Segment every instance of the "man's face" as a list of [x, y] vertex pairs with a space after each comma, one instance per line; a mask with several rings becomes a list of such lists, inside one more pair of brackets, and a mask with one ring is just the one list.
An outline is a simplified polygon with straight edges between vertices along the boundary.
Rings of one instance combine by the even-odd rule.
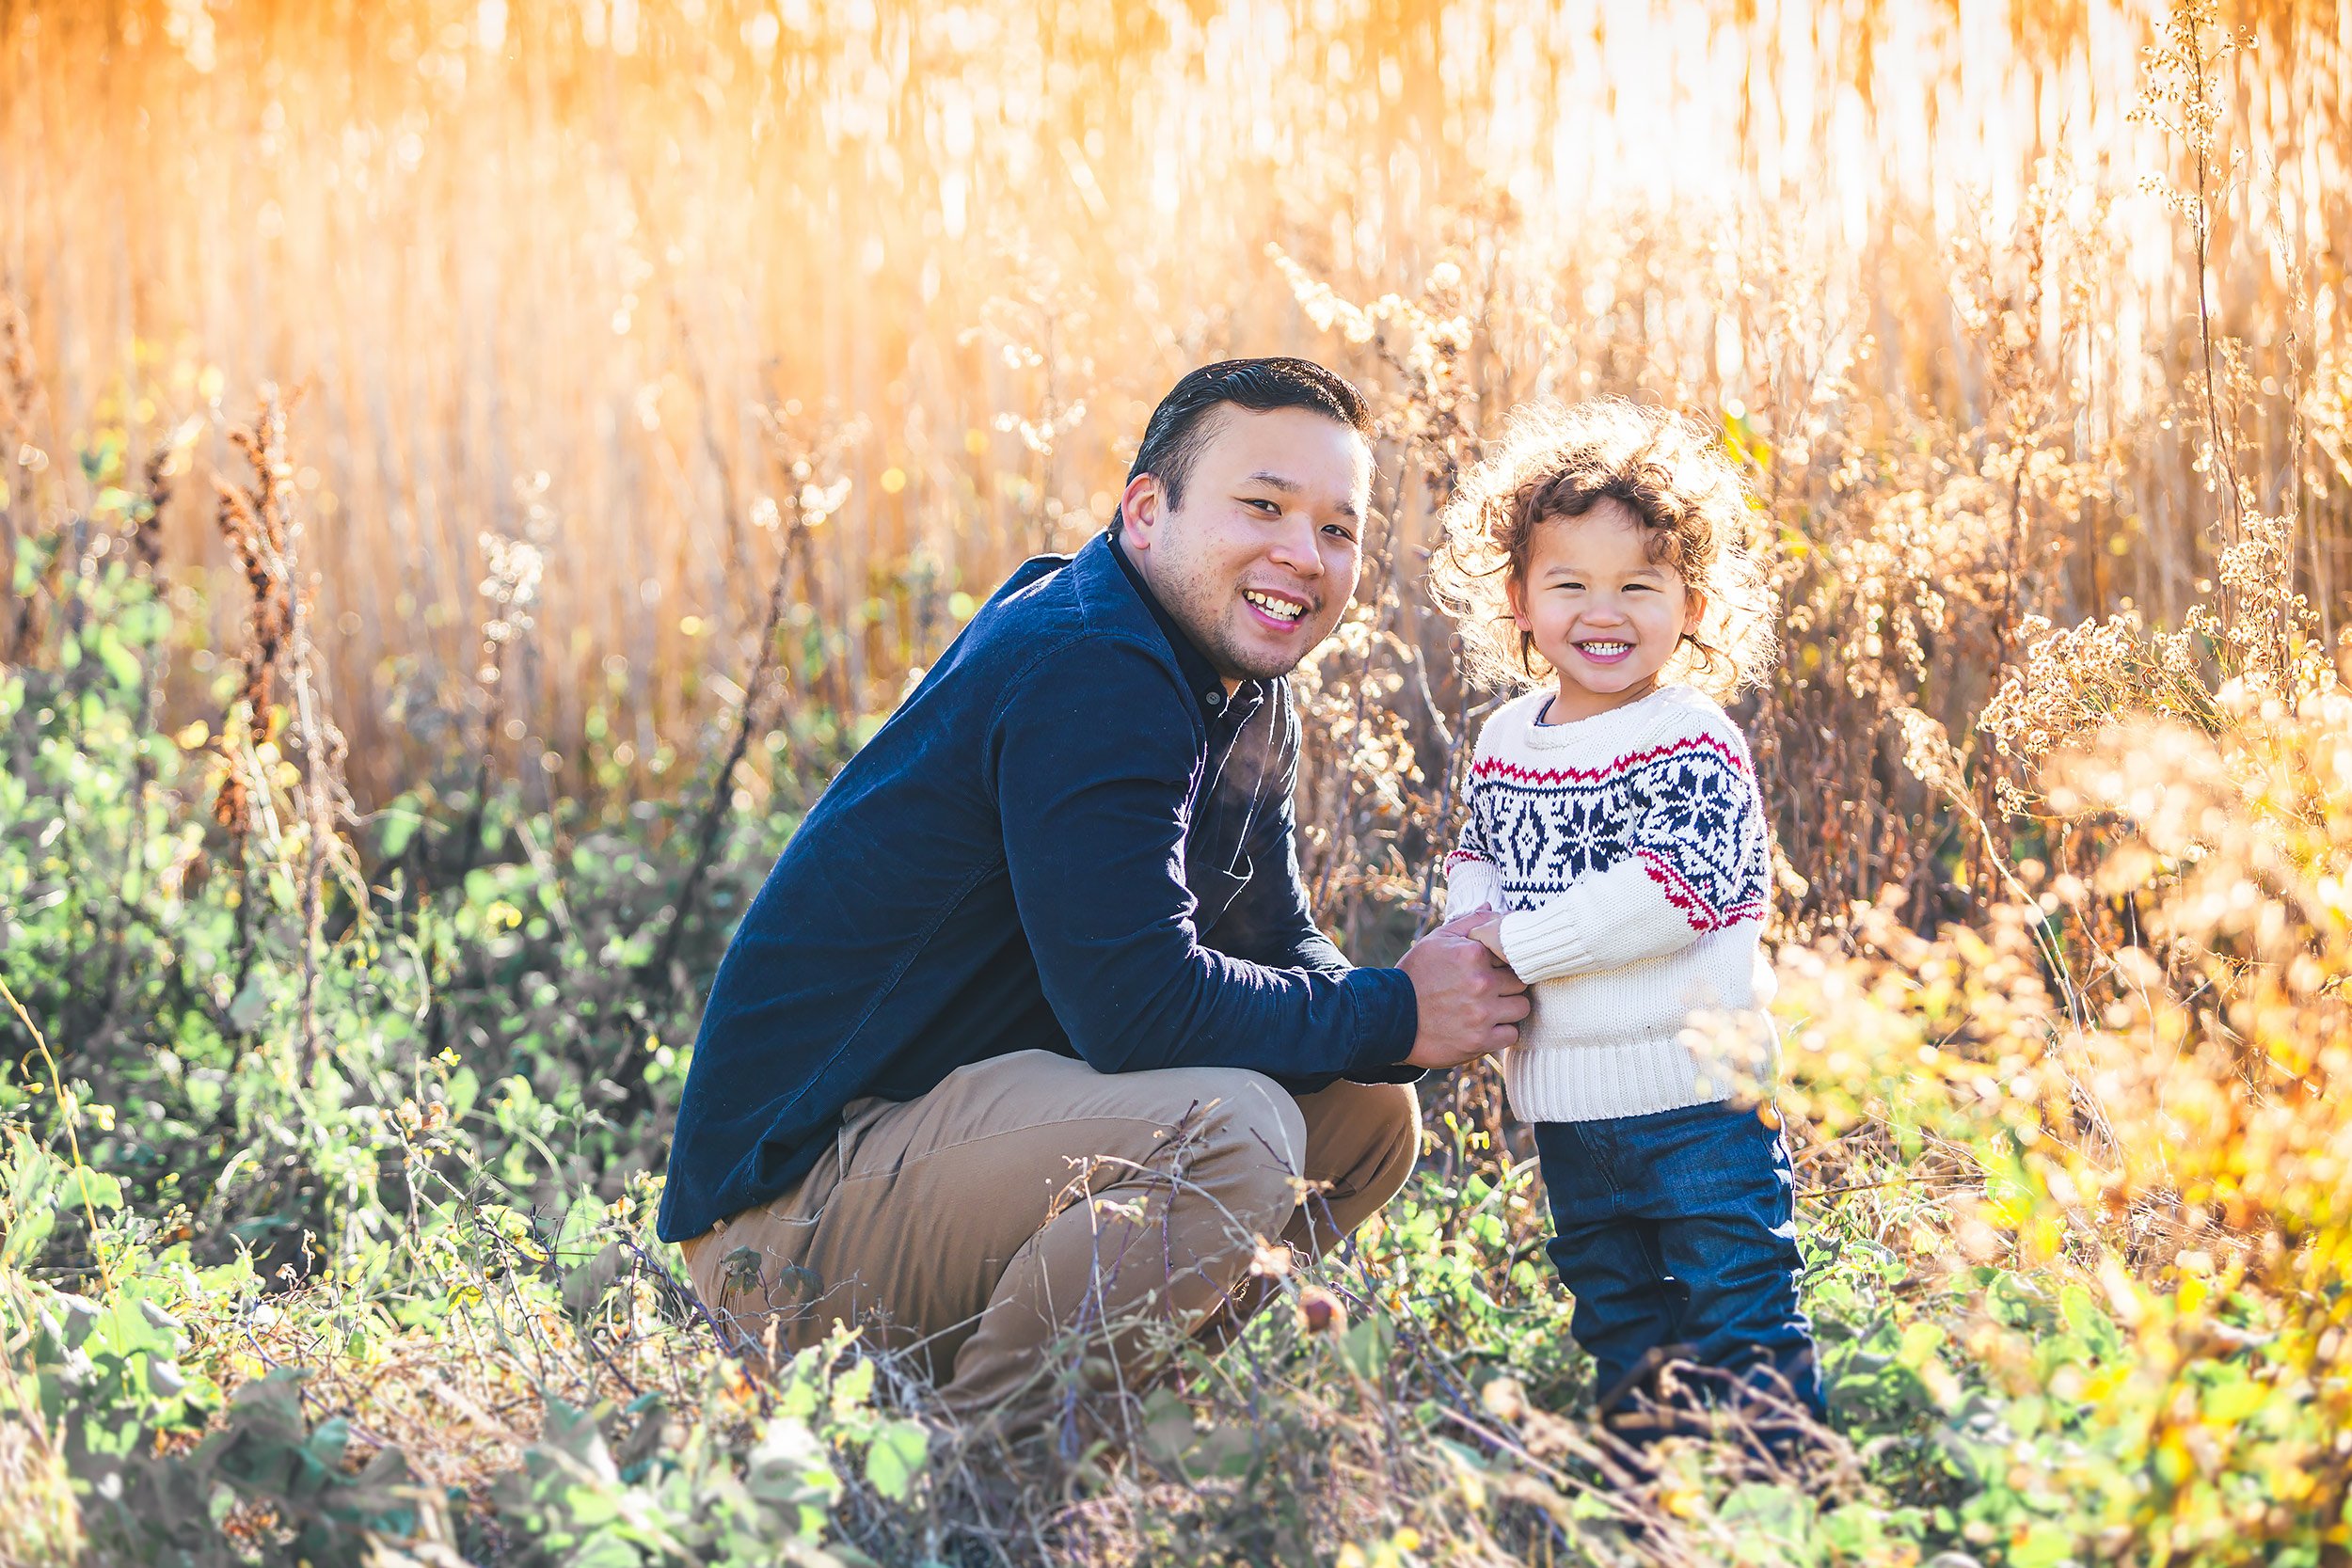
[[1372, 469], [1371, 450], [1354, 429], [1321, 414], [1294, 407], [1257, 412], [1224, 404], [1207, 413], [1208, 434], [1184, 483], [1182, 507], [1168, 507], [1166, 489], [1154, 475], [1137, 475], [1122, 496], [1123, 543], [1154, 594], [1229, 683], [1285, 675], [1335, 628], [1356, 585]]

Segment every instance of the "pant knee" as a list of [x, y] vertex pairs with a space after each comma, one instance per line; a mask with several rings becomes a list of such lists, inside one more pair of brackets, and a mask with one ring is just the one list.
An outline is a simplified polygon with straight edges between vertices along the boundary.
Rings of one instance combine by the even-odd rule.
[[1216, 1194], [1236, 1216], [1262, 1227], [1295, 1206], [1307, 1143], [1306, 1123], [1295, 1101], [1269, 1077], [1246, 1069], [1214, 1069], [1209, 1092], [1198, 1102], [1188, 1134], [1193, 1147], [1186, 1164], [1200, 1184]]

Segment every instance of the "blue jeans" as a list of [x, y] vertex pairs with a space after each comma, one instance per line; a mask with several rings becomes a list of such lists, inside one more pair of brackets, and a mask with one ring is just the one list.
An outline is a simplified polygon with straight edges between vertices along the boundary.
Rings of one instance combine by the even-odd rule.
[[1597, 1391], [1609, 1397], [1662, 1356], [1674, 1355], [1741, 1379], [1772, 1385], [1773, 1372], [1818, 1416], [1824, 1405], [1810, 1323], [1798, 1305], [1792, 1170], [1783, 1138], [1749, 1106], [1718, 1102], [1637, 1117], [1534, 1125], [1555, 1228], [1548, 1253], [1575, 1300], [1571, 1332], [1597, 1365]]

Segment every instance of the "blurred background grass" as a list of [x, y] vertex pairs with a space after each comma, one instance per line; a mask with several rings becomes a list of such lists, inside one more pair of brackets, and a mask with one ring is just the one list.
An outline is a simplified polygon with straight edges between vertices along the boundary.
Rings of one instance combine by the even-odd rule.
[[[1803, 313], [1782, 349], [1853, 377], [1846, 417], [1978, 423], [1993, 398], [1953, 284], [1955, 245], [2012, 230], [2042, 183], [2076, 221], [2111, 200], [2069, 286], [2079, 331], [2049, 350], [2070, 448], [2098, 467], [2059, 594], [2078, 615], [2125, 600], [2175, 618], [2211, 568], [2197, 451], [2171, 403], [2195, 360], [2192, 244], [2143, 179], [2179, 173], [2180, 148], [2134, 117], [2153, 15], [2138, 5], [1371, 3], [929, 6], [728, 0], [332, 4], [5, 3], [0, 17], [0, 283], [24, 302], [42, 402], [31, 443], [59, 463], [119, 442], [130, 471], [189, 414], [211, 419], [196, 455], [216, 465], [257, 382], [289, 388], [296, 481], [359, 794], [381, 800], [414, 773], [477, 663], [485, 533], [543, 549], [537, 635], [517, 652], [501, 745], [557, 791], [588, 787], [591, 712], [625, 772], [660, 766], [744, 676], [777, 535], [764, 530], [801, 448], [850, 433], [833, 473], [851, 487], [818, 536], [786, 665], [857, 715], [878, 711], [1020, 556], [1073, 546], [1106, 515], [1150, 404], [1186, 367], [1223, 355], [1303, 350], [1361, 371], [1365, 353], [1315, 334], [1266, 251], [1273, 243], [1349, 298], [1415, 292], [1441, 261], [1466, 267], [1465, 313], [1513, 312], [1528, 330], [1469, 356], [1461, 387], [1473, 430], [1528, 393], [1633, 388], [1787, 426], [1796, 419], [1751, 325], [1759, 309]], [[2258, 385], [2337, 338], [2352, 128], [2352, 10], [2325, 3], [2233, 8], [2262, 47], [2229, 69], [2216, 160], [2241, 192], [2214, 222], [2210, 301]], [[230, 565], [200, 484], [166, 512], [161, 550], [180, 581]], [[2312, 506], [2299, 565], [2332, 622], [2347, 518], [2340, 496]], [[1406, 545], [1425, 539], [1426, 509], [1409, 490], [1396, 509]], [[36, 531], [22, 474], [0, 528]], [[2274, 452], [2256, 479], [2292, 491], [2296, 463]]]

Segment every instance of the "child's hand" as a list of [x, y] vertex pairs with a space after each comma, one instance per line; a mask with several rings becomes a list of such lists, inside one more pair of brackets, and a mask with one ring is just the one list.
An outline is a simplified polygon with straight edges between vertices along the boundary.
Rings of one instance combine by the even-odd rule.
[[1509, 959], [1503, 949], [1500, 929], [1503, 917], [1501, 911], [1482, 909], [1447, 923], [1449, 927], [1480, 942], [1501, 962], [1507, 966]]
[[1499, 962], [1508, 967], [1511, 961], [1504, 948], [1501, 933], [1503, 917], [1500, 911], [1492, 911], [1488, 917], [1477, 923], [1470, 933], [1486, 947]]

